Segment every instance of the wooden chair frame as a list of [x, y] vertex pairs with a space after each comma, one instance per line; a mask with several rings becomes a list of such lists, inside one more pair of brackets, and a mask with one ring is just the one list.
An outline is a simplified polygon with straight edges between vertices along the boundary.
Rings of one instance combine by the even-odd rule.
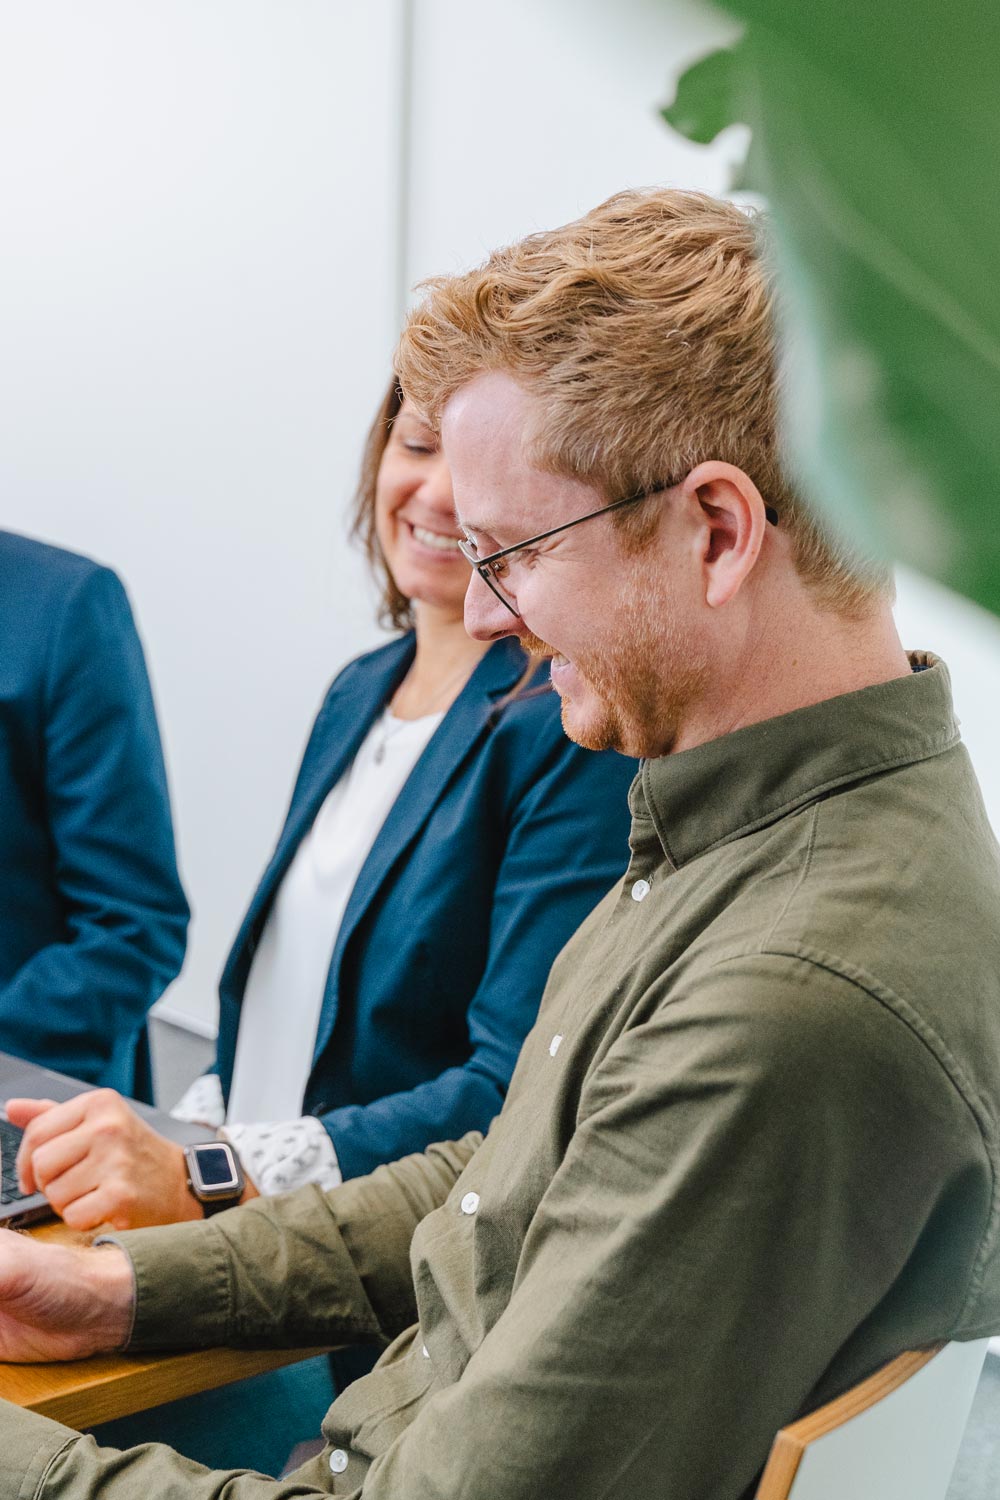
[[866, 1379], [815, 1411], [778, 1432], [772, 1447], [754, 1500], [787, 1500], [804, 1453], [810, 1445], [859, 1415], [902, 1386], [942, 1350], [947, 1345], [940, 1343], [926, 1349], [904, 1352]]

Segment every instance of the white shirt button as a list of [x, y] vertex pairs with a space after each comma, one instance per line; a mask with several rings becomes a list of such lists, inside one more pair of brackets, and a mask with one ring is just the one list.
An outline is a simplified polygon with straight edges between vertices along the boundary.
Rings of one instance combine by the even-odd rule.
[[637, 902], [641, 902], [648, 894], [650, 890], [650, 884], [644, 879], [639, 879], [633, 885], [631, 889], [632, 899]]
[[551, 1057], [555, 1057], [563, 1039], [562, 1034], [555, 1034], [552, 1039], [549, 1046], [549, 1053]]
[[329, 1467], [332, 1473], [337, 1474], [343, 1473], [346, 1469], [348, 1465], [348, 1455], [344, 1450], [336, 1449], [331, 1452], [329, 1459]]
[[460, 1206], [462, 1213], [467, 1215], [471, 1215], [475, 1214], [479, 1206], [480, 1199], [478, 1194], [474, 1192], [469, 1192], [462, 1198]]
[[423, 1357], [429, 1359], [429, 1352], [425, 1344], [421, 1346], [421, 1352]]

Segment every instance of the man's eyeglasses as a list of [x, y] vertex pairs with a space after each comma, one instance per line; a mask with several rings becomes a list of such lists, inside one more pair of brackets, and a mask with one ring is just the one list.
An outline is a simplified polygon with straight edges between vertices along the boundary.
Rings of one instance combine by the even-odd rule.
[[[516, 617], [519, 613], [515, 600], [505, 592], [502, 581], [508, 570], [507, 560], [511, 555], [576, 526], [586, 521], [636, 503], [673, 488], [679, 480], [659, 484], [617, 500], [514, 545], [499, 550], [484, 557], [480, 557], [475, 541], [463, 526], [464, 539], [459, 541], [459, 549], [497, 599]], [[765, 505], [765, 517], [771, 525], [778, 525], [778, 515], [775, 508]]]

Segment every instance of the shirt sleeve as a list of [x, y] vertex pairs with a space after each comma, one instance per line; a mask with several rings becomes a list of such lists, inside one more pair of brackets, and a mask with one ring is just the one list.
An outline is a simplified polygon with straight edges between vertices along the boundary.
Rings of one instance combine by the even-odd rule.
[[458, 1142], [441, 1144], [325, 1193], [313, 1184], [278, 1197], [261, 1197], [205, 1220], [119, 1233], [112, 1236], [132, 1260], [136, 1285], [136, 1311], [130, 1347], [140, 1349], [191, 1347], [314, 1347], [389, 1341], [415, 1321], [416, 1307], [409, 1247], [417, 1223], [443, 1202], [482, 1139], [474, 1133]]
[[219, 1075], [213, 1071], [197, 1077], [170, 1112], [173, 1119], [218, 1129], [225, 1123], [225, 1107]]
[[226, 1125], [219, 1132], [220, 1138], [229, 1142], [236, 1150], [245, 1171], [261, 1194], [269, 1197], [313, 1182], [326, 1191], [336, 1187], [343, 1181], [332, 1141], [320, 1121], [311, 1115], [276, 1124]]
[[299, 1475], [280, 1482], [255, 1472], [209, 1470], [160, 1444], [143, 1444], [122, 1452], [100, 1447], [92, 1436], [80, 1434], [46, 1417], [0, 1400], [0, 1493], [12, 1500], [149, 1500], [168, 1500], [181, 1495], [187, 1500], [307, 1500], [330, 1493], [334, 1482], [327, 1466], [317, 1466], [316, 1482], [305, 1485]]
[[45, 684], [44, 797], [52, 846], [52, 873], [65, 909], [65, 939], [39, 949], [0, 991], [0, 1040], [12, 1038], [15, 1051], [95, 1083], [109, 1080], [96, 1057], [109, 1059], [115, 1043], [141, 1030], [148, 1009], [178, 972], [184, 952], [188, 910], [177, 872], [166, 779], [153, 702], [142, 650], [125, 591], [114, 573], [96, 568], [68, 596], [53, 635]]

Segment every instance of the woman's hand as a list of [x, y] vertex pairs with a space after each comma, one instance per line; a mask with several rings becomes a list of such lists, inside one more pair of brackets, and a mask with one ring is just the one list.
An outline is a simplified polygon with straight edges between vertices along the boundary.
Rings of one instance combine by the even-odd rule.
[[129, 1336], [133, 1319], [134, 1287], [132, 1270], [127, 1255], [114, 1245], [86, 1251], [41, 1243], [27, 1236], [11, 1232], [0, 1234], [0, 1360], [24, 1362], [76, 1359], [123, 1347]]
[[5, 1107], [10, 1121], [25, 1130], [17, 1159], [18, 1178], [23, 1192], [42, 1191], [56, 1212], [74, 1229], [88, 1230], [104, 1224], [123, 1229], [202, 1218], [202, 1207], [187, 1188], [187, 1171], [181, 1146], [159, 1135], [113, 1090], [101, 1089], [83, 1093], [62, 1104], [46, 1100], [10, 1099]]

